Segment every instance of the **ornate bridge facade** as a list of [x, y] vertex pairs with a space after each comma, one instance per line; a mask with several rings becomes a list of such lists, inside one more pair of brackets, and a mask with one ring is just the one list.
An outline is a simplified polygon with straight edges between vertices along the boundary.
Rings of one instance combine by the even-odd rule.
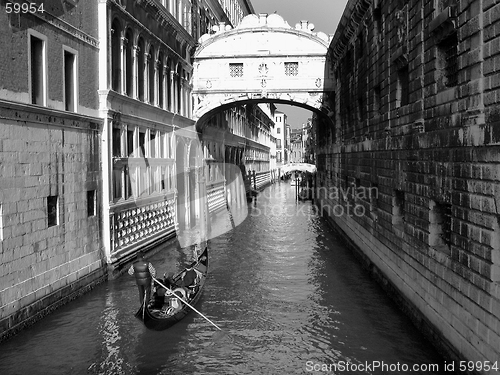
[[270, 102], [294, 105], [325, 114], [331, 111], [325, 105], [324, 94], [333, 90], [333, 75], [326, 63], [330, 37], [322, 32], [317, 33], [313, 32], [314, 26], [306, 21], [302, 21], [293, 28], [278, 14], [253, 14], [245, 17], [235, 29], [222, 23], [214, 28], [215, 34], [206, 34], [201, 37], [194, 58], [193, 85], [194, 119], [202, 123], [205, 116], [225, 108], [250, 102]]

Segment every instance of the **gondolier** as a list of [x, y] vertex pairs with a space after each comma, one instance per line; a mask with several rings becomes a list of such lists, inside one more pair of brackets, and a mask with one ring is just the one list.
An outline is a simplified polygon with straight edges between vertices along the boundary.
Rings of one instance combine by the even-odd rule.
[[[156, 277], [156, 271], [150, 262], [146, 261], [144, 257], [144, 253], [140, 250], [137, 255], [137, 259], [132, 265], [127, 272], [131, 275], [135, 275], [136, 281], [138, 288], [141, 307], [145, 301], [149, 302], [151, 295], [152, 281], [152, 277]], [[144, 297], [146, 299], [144, 302]]]

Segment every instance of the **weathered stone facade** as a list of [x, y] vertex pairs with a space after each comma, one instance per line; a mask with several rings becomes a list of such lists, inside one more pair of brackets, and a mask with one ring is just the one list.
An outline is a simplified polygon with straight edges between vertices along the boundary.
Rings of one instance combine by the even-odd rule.
[[386, 284], [400, 295], [400, 301], [436, 344], [454, 359], [498, 362], [500, 343], [500, 277], [499, 180], [499, 112], [500, 77], [498, 73], [500, 6], [496, 1], [464, 0], [379, 1], [350, 0], [330, 47], [330, 62], [336, 74], [336, 90], [329, 100], [335, 126], [328, 129], [317, 120], [319, 205], [362, 253], [370, 266], [382, 273]]
[[9, 12], [4, 1], [0, 7], [0, 105], [0, 340], [93, 286], [106, 277], [103, 265], [99, 207], [101, 182], [99, 159], [99, 133], [102, 122], [98, 117], [97, 104], [97, 79], [96, 72], [98, 49], [96, 30], [96, 4], [76, 9], [71, 3], [46, 5], [43, 13], [39, 10], [33, 13]]

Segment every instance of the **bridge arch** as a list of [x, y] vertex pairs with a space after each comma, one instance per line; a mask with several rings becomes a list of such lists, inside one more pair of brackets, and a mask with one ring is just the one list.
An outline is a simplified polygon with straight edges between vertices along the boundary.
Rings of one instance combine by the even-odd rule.
[[320, 114], [331, 122], [328, 95], [333, 91], [334, 79], [332, 70], [326, 59], [331, 39], [327, 34], [313, 32], [315, 26], [306, 21], [302, 21], [293, 28], [278, 14], [253, 14], [245, 17], [235, 29], [222, 23], [214, 28], [215, 34], [205, 34], [200, 38], [198, 47], [194, 55], [194, 68], [192, 78], [194, 106], [193, 117], [200, 125], [214, 113], [233, 106], [251, 103], [271, 103], [295, 105]]

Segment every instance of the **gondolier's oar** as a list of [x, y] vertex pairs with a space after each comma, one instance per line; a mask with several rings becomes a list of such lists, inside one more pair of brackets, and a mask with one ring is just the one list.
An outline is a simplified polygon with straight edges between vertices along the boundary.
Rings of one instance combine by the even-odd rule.
[[219, 330], [221, 331], [223, 330], [208, 318], [200, 312], [190, 304], [177, 296], [168, 288], [164, 285], [158, 280], [154, 277], [152, 279], [162, 287], [164, 288], [169, 295], [174, 295], [185, 304], [201, 316], [214, 326]]

